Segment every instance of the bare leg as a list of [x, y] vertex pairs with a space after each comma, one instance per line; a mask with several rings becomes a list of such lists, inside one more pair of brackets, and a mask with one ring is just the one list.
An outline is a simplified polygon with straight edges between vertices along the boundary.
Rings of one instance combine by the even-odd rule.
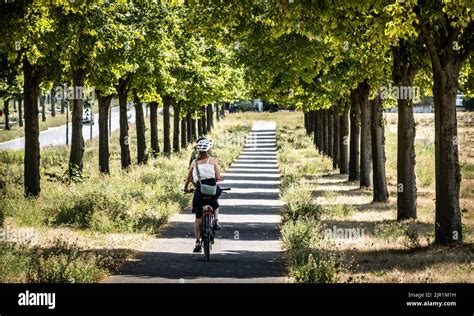
[[201, 238], [201, 234], [202, 218], [196, 218], [195, 221], [194, 225], [194, 229], [195, 233], [196, 241], [199, 241]]
[[215, 212], [214, 210], [214, 216], [215, 220], [218, 220], [219, 208], [216, 208]]

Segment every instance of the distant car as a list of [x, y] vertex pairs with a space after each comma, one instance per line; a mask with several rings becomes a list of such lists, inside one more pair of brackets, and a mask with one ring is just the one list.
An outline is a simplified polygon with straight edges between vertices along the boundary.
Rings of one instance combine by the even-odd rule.
[[463, 94], [457, 94], [456, 99], [456, 107], [461, 107], [463, 106], [463, 102], [464, 98]]

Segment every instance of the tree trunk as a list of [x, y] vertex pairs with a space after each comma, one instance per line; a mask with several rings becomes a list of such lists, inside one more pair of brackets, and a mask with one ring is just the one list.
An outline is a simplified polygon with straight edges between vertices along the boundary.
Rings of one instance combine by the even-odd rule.
[[323, 132], [322, 130], [323, 135], [323, 139], [322, 150], [324, 155], [327, 156], [328, 152], [329, 141], [328, 140], [328, 111], [326, 110], [322, 110], [323, 126]]
[[137, 147], [137, 164], [146, 164], [147, 160], [147, 150], [146, 146], [145, 127], [145, 121], [143, 107], [142, 103], [140, 99], [136, 90], [133, 90], [133, 95], [135, 111], [135, 123], [136, 127]]
[[360, 165], [359, 167], [360, 159], [360, 121], [359, 94], [358, 89], [353, 89], [351, 92], [350, 128], [350, 141], [349, 172], [349, 181], [358, 181], [360, 178]]
[[218, 104], [215, 105], [216, 109], [215, 107], [216, 117], [216, 121], [219, 122], [220, 120], [220, 108]]
[[385, 142], [383, 110], [380, 93], [376, 98], [370, 101], [371, 115], [372, 115], [371, 122], [371, 131], [373, 174], [373, 202], [387, 202], [389, 197], [387, 186], [385, 167], [386, 156], [385, 153]]
[[[417, 218], [417, 195], [415, 165], [416, 164], [415, 143], [414, 144], [416, 131], [413, 111], [412, 100], [407, 98], [398, 98], [398, 118], [397, 141], [397, 220]], [[404, 41], [400, 41], [399, 46], [393, 48], [393, 69], [392, 75], [394, 83], [397, 87], [412, 87], [414, 78], [416, 74], [416, 70], [410, 60], [409, 50], [407, 45]]]
[[42, 118], [42, 122], [45, 122], [46, 120], [46, 114], [45, 101], [46, 97], [42, 95], [40, 97], [40, 103]]
[[124, 169], [128, 168], [131, 164], [131, 160], [129, 144], [129, 134], [127, 106], [127, 102], [129, 86], [131, 81], [131, 77], [130, 76], [125, 79], [120, 79], [118, 85], [116, 89], [118, 94], [119, 104], [120, 135], [121, 157], [121, 168]]
[[227, 102], [222, 105], [221, 116], [223, 119], [225, 116], [225, 110], [226, 106], [230, 103]]
[[18, 101], [18, 118], [19, 126], [22, 127], [23, 127], [23, 110], [22, 101], [22, 97], [20, 97]]
[[4, 99], [4, 107], [5, 125], [5, 130], [10, 130], [9, 117], [9, 99]]
[[334, 105], [333, 114], [333, 118], [332, 120], [334, 125], [333, 140], [333, 168], [335, 169], [339, 167], [340, 155], [339, 156], [340, 143], [339, 145], [340, 138], [339, 133], [340, 135], [340, 129], [339, 108], [339, 104], [340, 100]]
[[205, 106], [201, 106], [201, 117], [202, 131], [202, 135], [206, 135], [208, 130], [207, 124], [208, 126], [207, 117], [207, 113], [206, 108]]
[[56, 102], [55, 93], [55, 89], [53, 88], [50, 93], [51, 99], [51, 116], [54, 117], [55, 117], [56, 113], [56, 108], [55, 110]]
[[314, 144], [316, 150], [319, 150], [318, 137], [319, 137], [318, 130], [317, 130], [319, 125], [318, 121], [318, 117], [319, 115], [318, 111], [314, 111], [312, 114], [311, 110], [308, 115], [309, 123], [309, 127], [311, 131], [312, 129], [313, 139], [313, 146]]
[[16, 99], [14, 96], [12, 100], [13, 102], [13, 112], [16, 113], [17, 111], [16, 103]]
[[187, 120], [186, 116], [181, 119], [181, 146], [182, 148], [186, 148], [187, 146], [187, 140], [188, 136], [187, 127]]
[[159, 145], [158, 134], [158, 116], [157, 109], [158, 111], [158, 106], [157, 102], [153, 101], [155, 102], [150, 102], [150, 123], [151, 143], [151, 147], [153, 156], [156, 157], [160, 151]]
[[76, 89], [84, 87], [84, 81], [86, 73], [85, 69], [79, 68], [81, 69], [76, 69], [73, 73], [73, 84], [75, 92], [73, 103], [72, 114], [71, 123], [72, 121], [71, 148], [69, 160], [69, 170], [70, 176], [77, 173], [81, 174], [83, 169], [83, 155], [84, 151], [83, 126], [83, 96], [76, 93]]
[[455, 65], [451, 68], [449, 63], [440, 71], [434, 71], [434, 90], [435, 120], [435, 154], [436, 176], [436, 224], [435, 243], [445, 245], [462, 243], [462, 232], [461, 217], [459, 201], [459, 195], [461, 178], [458, 151], [456, 104], [456, 98], [458, 87], [458, 79], [460, 65]]
[[24, 172], [24, 180], [25, 196], [38, 196], [40, 192], [40, 155], [39, 132], [39, 125], [38, 118], [39, 114], [38, 107], [39, 86], [42, 80], [42, 69], [32, 66], [26, 58], [23, 59], [23, 68], [24, 82], [23, 89], [24, 93], [25, 135]]
[[314, 130], [316, 125], [316, 111], [310, 111], [306, 114], [308, 127], [307, 127], [309, 135], [314, 134]]
[[190, 110], [189, 111], [189, 107], [186, 113], [186, 123], [187, 139], [187, 143], [191, 143], [193, 138], [193, 129], [192, 122], [193, 122]]
[[328, 124], [328, 156], [332, 158], [334, 161], [333, 154], [333, 143], [334, 131], [333, 112], [332, 108], [327, 110]]
[[172, 102], [173, 101], [171, 96], [164, 96], [163, 99], [163, 141], [164, 143], [163, 148], [163, 152], [168, 155], [171, 153], [171, 149], [170, 130], [170, 106]]
[[174, 119], [173, 130], [173, 151], [175, 152], [179, 152], [180, 150], [180, 101], [177, 101], [173, 106], [173, 110], [174, 114], [173, 119]]
[[309, 118], [308, 112], [304, 112], [304, 125], [306, 132], [307, 135], [310, 135], [311, 133], [309, 128], [308, 119], [309, 121], [308, 116]]
[[65, 108], [64, 95], [64, 91], [63, 93], [63, 97], [61, 101], [60, 113], [63, 114], [65, 113]]
[[203, 130], [202, 121], [201, 118], [197, 119], [198, 133], [198, 135], [196, 136], [201, 137], [203, 134]]
[[372, 186], [371, 164], [371, 125], [370, 121], [371, 115], [371, 111], [369, 105], [369, 100], [368, 100], [370, 88], [366, 80], [359, 84], [359, 95], [360, 99], [359, 103], [360, 107], [361, 123], [360, 151], [360, 187], [362, 188], [366, 187], [367, 188]]
[[348, 174], [349, 172], [349, 114], [349, 110], [347, 104], [341, 104], [341, 114], [339, 118], [340, 131], [339, 136], [339, 162], [340, 174]]
[[99, 114], [99, 169], [101, 173], [108, 174], [110, 173], [109, 158], [110, 160], [109, 142], [108, 119], [110, 106], [113, 95], [103, 96], [101, 92], [96, 90], [97, 100], [98, 100]]
[[[427, 21], [421, 21], [421, 34], [429, 52], [431, 60], [433, 75], [433, 92], [435, 111], [435, 152], [436, 198], [435, 233], [435, 243], [445, 245], [461, 244], [463, 239], [462, 232], [462, 226], [459, 199], [461, 176], [460, 171], [458, 147], [456, 103], [456, 97], [459, 85], [458, 78], [463, 63], [472, 53], [472, 36], [474, 24], [471, 20], [463, 31], [470, 36], [464, 37], [459, 25], [455, 26], [445, 13], [444, 17], [447, 28], [445, 33], [443, 26], [438, 30], [426, 26]], [[465, 48], [461, 50], [454, 49], [453, 44], [461, 40], [464, 44]]]
[[208, 105], [207, 106], [207, 131], [209, 134], [214, 127], [213, 114], [213, 106], [214, 105], [210, 104]]
[[314, 131], [316, 134], [316, 146], [320, 154], [321, 152], [322, 154], [323, 140], [323, 126], [322, 121], [323, 123], [321, 112], [321, 110], [317, 110], [315, 114], [316, 118], [315, 122]]
[[192, 133], [192, 141], [196, 141], [198, 136], [197, 124], [197, 120], [193, 118], [192, 114], [191, 117]]

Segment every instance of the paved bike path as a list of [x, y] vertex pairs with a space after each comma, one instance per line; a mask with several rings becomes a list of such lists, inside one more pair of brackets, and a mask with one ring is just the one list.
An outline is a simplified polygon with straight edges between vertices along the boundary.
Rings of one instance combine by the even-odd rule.
[[108, 277], [104, 282], [117, 283], [167, 283], [171, 282], [184, 283], [196, 282], [201, 283], [247, 283], [288, 282], [284, 268], [279, 229], [280, 218], [279, 209], [282, 203], [279, 198], [279, 175], [276, 152], [275, 122], [255, 121], [239, 158], [226, 170], [221, 186], [233, 188], [229, 193], [224, 193], [219, 200], [221, 206], [219, 220], [222, 230], [218, 231], [216, 240], [211, 253], [211, 261], [205, 262], [203, 253], [193, 255], [192, 250], [195, 242], [193, 230], [194, 213], [186, 212], [178, 214], [171, 219], [167, 229], [153, 241], [149, 251], [141, 254], [139, 258], [127, 263], [118, 274]]

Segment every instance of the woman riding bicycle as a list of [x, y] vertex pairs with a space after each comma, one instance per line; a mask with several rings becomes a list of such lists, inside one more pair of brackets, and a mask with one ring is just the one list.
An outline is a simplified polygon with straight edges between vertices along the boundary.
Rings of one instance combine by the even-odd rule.
[[[196, 185], [193, 200], [193, 211], [196, 215], [194, 226], [196, 241], [194, 252], [201, 252], [201, 232], [203, 209], [205, 205], [211, 206], [215, 213], [215, 221], [213, 224], [215, 230], [221, 229], [220, 228], [217, 222], [218, 218], [218, 210], [219, 206], [218, 201], [221, 191], [217, 185], [217, 190], [214, 196], [206, 196], [201, 193], [200, 183], [212, 186], [217, 184], [221, 179], [220, 171], [217, 160], [211, 156], [211, 152], [210, 151], [213, 145], [212, 142], [206, 139], [202, 139], [197, 143], [196, 148], [197, 153], [196, 158], [191, 164], [188, 173], [184, 186], [184, 191], [188, 192], [188, 186], [192, 180]], [[199, 170], [199, 176], [196, 168], [196, 163]]]

